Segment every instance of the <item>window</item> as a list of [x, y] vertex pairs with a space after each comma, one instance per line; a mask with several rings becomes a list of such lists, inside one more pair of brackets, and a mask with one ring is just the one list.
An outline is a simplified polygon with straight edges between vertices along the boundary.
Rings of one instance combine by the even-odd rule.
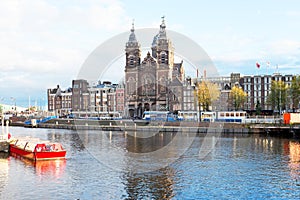
[[160, 54], [161, 59], [161, 63], [167, 63], [167, 56], [166, 52], [162, 51]]
[[134, 66], [134, 62], [135, 64], [134, 60], [134, 56], [132, 55], [131, 54], [128, 58], [128, 62], [129, 66]]

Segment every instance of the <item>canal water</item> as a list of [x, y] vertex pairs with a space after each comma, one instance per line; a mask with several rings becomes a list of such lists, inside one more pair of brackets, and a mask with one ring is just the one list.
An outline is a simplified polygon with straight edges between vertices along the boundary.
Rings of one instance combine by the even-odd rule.
[[44, 161], [34, 163], [24, 159], [1, 154], [0, 161], [0, 199], [137, 199], [265, 199], [269, 198], [278, 199], [298, 199], [300, 195], [300, 141], [286, 139], [274, 138], [256, 135], [216, 135], [212, 136], [202, 135], [194, 135], [186, 133], [158, 133], [147, 139], [144, 132], [142, 137], [137, 133], [88, 131], [45, 129], [34, 129], [18, 127], [11, 127], [10, 131], [13, 136], [30, 136], [42, 139], [60, 142], [67, 150], [66, 160], [56, 161]]

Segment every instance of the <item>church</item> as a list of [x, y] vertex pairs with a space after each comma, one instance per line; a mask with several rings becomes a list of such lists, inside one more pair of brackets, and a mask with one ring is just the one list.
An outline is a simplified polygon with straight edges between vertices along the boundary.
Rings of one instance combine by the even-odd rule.
[[135, 34], [134, 23], [132, 27], [128, 42], [126, 44], [125, 51], [126, 55], [125, 76], [125, 108], [127, 111], [127, 116], [141, 118], [144, 111], [177, 111], [183, 109], [183, 88], [186, 84], [183, 62], [178, 63], [174, 63], [174, 48], [170, 39], [167, 38], [166, 27], [164, 17], [162, 17], [162, 20], [158, 34], [154, 36], [151, 48], [151, 54], [149, 51], [144, 59], [141, 58], [141, 48], [139, 43]]

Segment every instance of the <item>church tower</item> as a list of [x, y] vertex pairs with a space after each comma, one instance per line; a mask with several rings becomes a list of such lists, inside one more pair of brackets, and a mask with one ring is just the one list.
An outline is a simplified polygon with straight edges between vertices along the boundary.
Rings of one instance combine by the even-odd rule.
[[131, 33], [130, 34], [128, 42], [126, 43], [125, 52], [126, 59], [125, 74], [125, 86], [126, 84], [125, 93], [125, 102], [128, 106], [128, 111], [127, 115], [130, 116], [134, 116], [135, 108], [137, 104], [138, 78], [139, 80], [138, 73], [141, 57], [140, 45], [137, 40], [135, 35], [134, 28], [134, 23], [132, 23]]
[[126, 68], [124, 69], [130, 68], [134, 68], [140, 65], [141, 54], [140, 50], [140, 46], [136, 38], [134, 31], [134, 23], [132, 23], [132, 27], [128, 42], [127, 41], [125, 50], [126, 54]]
[[162, 19], [162, 23], [161, 23], [159, 32], [154, 38], [152, 44], [152, 56], [157, 59], [158, 64], [161, 66], [168, 66], [171, 68], [173, 67], [174, 63], [174, 49], [170, 40], [167, 38], [165, 20], [163, 16]]
[[148, 52], [145, 58], [141, 60], [141, 54], [140, 45], [136, 38], [134, 30], [134, 23], [132, 27], [128, 42], [126, 43], [125, 52], [126, 61], [125, 70], [125, 100], [126, 116], [135, 117], [142, 117], [144, 111], [172, 111], [176, 109], [179, 110], [180, 106], [173, 107], [178, 104], [181, 98], [182, 77], [179, 75], [183, 73], [182, 63], [174, 63], [174, 49], [171, 42], [167, 37], [165, 21], [163, 16], [158, 34], [154, 37], [151, 48], [152, 52]]
[[168, 109], [167, 100], [168, 102], [168, 91], [169, 93], [168, 86], [169, 84], [172, 80], [172, 73], [174, 62], [174, 49], [171, 42], [167, 37], [165, 21], [164, 17], [162, 17], [162, 24], [161, 22], [159, 33], [154, 37], [152, 45], [152, 55], [156, 58], [157, 62], [156, 77], [157, 77], [156, 82], [156, 87], [157, 104], [160, 105], [160, 108], [166, 107], [164, 108]]

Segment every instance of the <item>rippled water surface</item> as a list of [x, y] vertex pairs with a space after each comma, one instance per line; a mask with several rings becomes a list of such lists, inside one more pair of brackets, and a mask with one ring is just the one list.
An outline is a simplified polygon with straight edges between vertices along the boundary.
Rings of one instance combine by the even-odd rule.
[[[184, 153], [178, 159], [174, 159], [171, 163], [157, 170], [139, 173], [131, 167], [136, 165], [140, 168], [159, 167], [164, 157], [156, 153], [157, 158], [145, 156], [140, 164], [135, 163], [126, 155], [150, 152], [155, 152], [172, 143], [174, 137], [178, 136], [182, 141], [190, 135], [183, 133], [177, 133], [159, 134], [151, 139], [136, 140], [134, 136], [120, 132], [80, 131], [40, 129], [30, 129], [18, 127], [11, 127], [10, 131], [13, 136], [31, 136], [59, 142], [67, 149], [67, 159], [62, 161], [46, 161], [34, 163], [23, 159], [9, 156], [5, 154], [0, 154], [0, 199], [134, 199], [264, 199], [268, 198], [293, 199], [298, 199], [300, 195], [300, 145], [299, 141], [258, 136], [240, 135], [222, 136], [218, 138], [214, 138], [213, 147], [207, 150], [206, 156], [199, 156], [199, 152], [205, 140], [205, 135], [195, 137], [192, 143], [187, 150], [179, 144], [177, 148], [182, 148]], [[176, 153], [170, 152], [166, 159], [170, 159]]]

